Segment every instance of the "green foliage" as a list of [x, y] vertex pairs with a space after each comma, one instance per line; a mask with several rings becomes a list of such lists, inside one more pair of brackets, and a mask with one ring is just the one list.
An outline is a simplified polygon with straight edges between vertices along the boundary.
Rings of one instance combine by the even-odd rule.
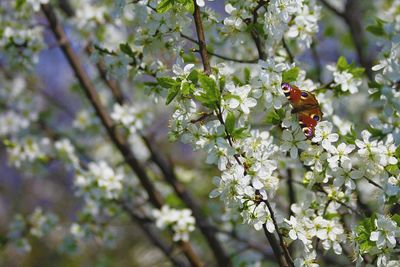
[[135, 54], [132, 49], [128, 43], [123, 43], [125, 44], [120, 44], [119, 47], [121, 51], [127, 55], [132, 58], [135, 58]]
[[180, 83], [177, 81], [169, 77], [158, 77], [157, 80], [159, 85], [163, 87], [164, 88], [168, 89], [168, 92], [166, 100], [166, 105], [170, 104], [175, 97], [176, 97], [179, 92], [180, 88]]
[[395, 214], [391, 217], [391, 221], [392, 219], [395, 223], [396, 221], [397, 226], [400, 227], [400, 215], [399, 214]]
[[284, 109], [280, 109], [278, 110], [272, 110], [271, 112], [267, 113], [266, 120], [265, 118], [265, 123], [268, 124], [277, 125], [281, 123], [285, 116], [285, 112]]
[[370, 237], [371, 233], [375, 228], [374, 221], [377, 217], [373, 216], [372, 217], [363, 219], [356, 227], [355, 229], [356, 233], [356, 237], [355, 239], [358, 243], [360, 245], [360, 249], [361, 253], [368, 253], [371, 249], [375, 247], [375, 243], [371, 241], [370, 242]]
[[353, 76], [357, 78], [362, 77], [362, 75], [364, 72], [365, 71], [364, 68], [358, 67], [356, 67], [354, 62], [350, 64], [349, 64], [344, 56], [340, 56], [337, 62], [337, 68], [341, 71], [346, 71], [352, 74]]
[[235, 119], [236, 121], [234, 114], [231, 112], [229, 112], [226, 118], [225, 123], [225, 127], [226, 131], [230, 134], [235, 130]]
[[16, 0], [15, 5], [16, 9], [19, 10], [24, 4], [25, 6], [26, 0]]
[[366, 30], [372, 34], [376, 36], [377, 36], [381, 37], [385, 35], [384, 24], [386, 23], [385, 21], [378, 18], [375, 18], [375, 24], [370, 25], [366, 27]]
[[199, 73], [198, 80], [202, 89], [203, 89], [200, 95], [196, 95], [195, 98], [203, 105], [212, 109], [214, 109], [219, 105], [221, 97], [220, 91], [214, 79], [211, 78], [204, 74]]
[[174, 1], [175, 0], [162, 0], [158, 5], [156, 9], [158, 13], [163, 13], [167, 11], [173, 7]]
[[355, 144], [355, 140], [357, 139], [357, 134], [354, 128], [352, 127], [351, 126], [350, 132], [345, 135], [342, 137], [344, 142], [350, 144]]
[[171, 9], [173, 7], [178, 4], [178, 5], [182, 6], [185, 10], [191, 13], [195, 12], [194, 11], [194, 1], [190, 0], [162, 0], [158, 5], [156, 9], [158, 13], [164, 13]]
[[283, 72], [282, 76], [282, 80], [285, 82], [293, 82], [297, 80], [299, 73], [300, 69], [297, 67], [295, 67], [291, 69], [284, 72]]

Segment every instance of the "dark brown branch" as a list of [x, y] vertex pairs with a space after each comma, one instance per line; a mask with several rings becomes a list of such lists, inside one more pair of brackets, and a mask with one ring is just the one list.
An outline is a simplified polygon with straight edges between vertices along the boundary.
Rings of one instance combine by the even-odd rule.
[[284, 254], [282, 250], [281, 250], [277, 240], [276, 239], [274, 235], [270, 233], [267, 229], [266, 224], [264, 224], [262, 225], [264, 232], [265, 236], [266, 236], [275, 255], [278, 262], [279, 266], [284, 267], [289, 267]]
[[342, 12], [338, 10], [327, 1], [325, 0], [320, 0], [326, 8], [327, 8], [332, 12], [336, 14], [337, 16], [342, 17], [344, 16], [344, 12], [343, 14]]
[[[167, 163], [165, 159], [161, 155], [154, 146], [152, 141], [148, 137], [141, 135], [142, 139], [145, 143], [150, 152], [153, 161], [161, 171], [165, 179], [174, 189], [177, 194], [187, 206], [191, 209], [196, 220], [196, 223], [206, 239], [216, 258], [219, 265], [222, 266], [230, 266], [230, 260], [223, 248], [220, 242], [216, 237], [215, 234], [205, 216], [201, 210], [200, 206], [190, 194], [178, 180], [176, 177], [172, 163]], [[121, 105], [125, 103], [126, 101], [117, 82], [110, 84], [105, 75], [101, 75], [102, 78], [111, 90], [115, 100], [117, 102]], [[103, 70], [99, 68], [101, 67], [101, 61], [97, 64], [100, 74]]]
[[292, 64], [294, 61], [294, 57], [289, 47], [284, 38], [282, 38], [282, 43], [288, 55], [289, 59], [289, 60]]
[[323, 83], [321, 78], [322, 71], [322, 67], [321, 60], [319, 56], [315, 42], [315, 39], [311, 44], [311, 51], [313, 59], [315, 64], [317, 77], [318, 81], [322, 84]]
[[[155, 188], [144, 169], [130, 148], [130, 146], [114, 125], [110, 116], [102, 104], [94, 86], [84, 70], [79, 58], [73, 50], [68, 40], [67, 41], [61, 45], [62, 52], [63, 52], [80, 83], [83, 90], [91, 104], [95, 110], [97, 116], [106, 130], [109, 137], [124, 158], [125, 161], [136, 174], [141, 184], [148, 194], [150, 202], [157, 208], [161, 208], [164, 203], [161, 195]], [[67, 40], [68, 39], [62, 27], [59, 23], [53, 10], [50, 5], [42, 5], [42, 10], [46, 17], [57, 40]], [[186, 242], [180, 242], [180, 246], [188, 259], [193, 266], [203, 266], [203, 265], [198, 257], [194, 252], [190, 244]]]
[[[258, 61], [258, 59], [253, 59], [247, 60], [241, 59], [237, 59], [222, 55], [218, 54], [207, 49], [207, 53], [210, 55], [226, 60], [241, 63], [250, 63], [248, 64], [257, 63]], [[199, 45], [199, 42], [191, 37], [186, 35], [182, 33], [180, 33], [181, 37], [182, 37], [198, 45]], [[200, 52], [200, 50], [193, 50], [196, 52]]]
[[269, 3], [269, 0], [265, 1], [266, 0], [260, 0], [255, 8], [252, 13], [253, 14], [253, 18], [252, 22], [251, 19], [246, 21], [247, 24], [251, 26], [251, 31], [250, 33], [258, 51], [259, 59], [265, 60], [267, 56], [265, 51], [264, 44], [264, 40], [261, 38], [259, 33], [254, 25], [257, 24], [258, 14], [258, 10], [265, 5]]
[[142, 135], [142, 138], [145, 142], [150, 151], [151, 156], [153, 160], [157, 165], [160, 169], [164, 176], [167, 182], [173, 187], [175, 192], [192, 211], [194, 216], [196, 220], [196, 224], [206, 239], [216, 258], [219, 266], [231, 266], [230, 258], [229, 257], [224, 250], [220, 242], [215, 235], [215, 231], [211, 228], [207, 218], [201, 210], [199, 203], [195, 199], [184, 186], [180, 183], [178, 181], [172, 165], [167, 163], [167, 161], [156, 151], [152, 141]]
[[291, 169], [288, 169], [287, 174], [287, 184], [288, 188], [289, 204], [289, 216], [293, 214], [292, 210], [291, 209], [292, 204], [296, 203], [296, 194], [293, 183], [293, 173]]
[[270, 204], [267, 200], [264, 200], [265, 205], [266, 204], [271, 215], [271, 218], [275, 227], [277, 234], [279, 238], [280, 246], [280, 248], [283, 252], [285, 258], [289, 266], [294, 266], [294, 264], [290, 254], [287, 246], [283, 239], [283, 237], [279, 230], [277, 222], [275, 218], [275, 215], [273, 210]]
[[194, 1], [194, 15], [193, 13], [198, 40], [198, 41], [200, 53], [202, 60], [205, 73], [210, 74], [211, 74], [211, 66], [209, 61], [204, 32], [203, 26], [201, 18], [200, 7], [197, 5], [196, 0], [192, 0]]
[[160, 238], [152, 229], [147, 222], [143, 222], [143, 218], [137, 214], [128, 207], [124, 201], [123, 203], [123, 201], [119, 203], [123, 210], [128, 214], [132, 221], [136, 221], [138, 225], [147, 236], [154, 245], [161, 249], [164, 254], [174, 265], [175, 266], [183, 266], [181, 267], [188, 266], [182, 260], [178, 258], [172, 253], [173, 251], [173, 246], [169, 246], [163, 241]]
[[[121, 105], [123, 104], [123, 99], [124, 97], [122, 91], [118, 88], [117, 81], [113, 79], [109, 79], [107, 75], [107, 72], [105, 64], [103, 60], [99, 60], [96, 65], [99, 72], [100, 76], [105, 83], [109, 87], [114, 99]], [[90, 56], [93, 52], [93, 48], [92, 44], [88, 44], [86, 50], [89, 54]]]
[[372, 60], [365, 49], [367, 43], [364, 30], [362, 24], [362, 13], [360, 9], [360, 4], [359, 0], [347, 0], [346, 3], [344, 12], [339, 11], [331, 5], [325, 0], [320, 0], [324, 5], [328, 9], [339, 17], [343, 19], [349, 29], [357, 54], [359, 63], [364, 67], [367, 75], [371, 81], [373, 77], [372, 66]]

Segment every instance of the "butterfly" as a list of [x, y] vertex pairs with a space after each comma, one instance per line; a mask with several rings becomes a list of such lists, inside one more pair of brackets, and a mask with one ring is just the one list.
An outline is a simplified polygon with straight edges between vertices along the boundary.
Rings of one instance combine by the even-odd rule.
[[295, 86], [288, 83], [282, 82], [281, 87], [285, 95], [290, 102], [293, 107], [291, 114], [297, 114], [299, 123], [303, 132], [307, 138], [307, 139], [311, 139], [314, 135], [314, 131], [316, 126], [318, 122], [322, 120], [323, 113], [320, 108], [318, 101], [315, 96], [315, 95], [309, 92], [302, 90]]

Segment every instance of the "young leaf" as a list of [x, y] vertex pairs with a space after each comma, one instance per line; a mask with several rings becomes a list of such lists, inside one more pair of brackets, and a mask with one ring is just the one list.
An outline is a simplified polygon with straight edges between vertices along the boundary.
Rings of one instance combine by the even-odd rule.
[[204, 100], [202, 101], [207, 100], [203, 103], [207, 106], [216, 106], [214, 105], [220, 102], [220, 92], [217, 86], [215, 80], [203, 74], [202, 74], [200, 75], [199, 76], [199, 82], [204, 92], [200, 97]]
[[344, 71], [344, 70], [348, 69], [349, 66], [347, 61], [345, 57], [344, 56], [340, 56], [337, 62], [337, 66], [340, 71]]
[[173, 79], [169, 77], [158, 77], [157, 80], [159, 85], [165, 88], [167, 88], [167, 89], [172, 87], [177, 84], [177, 83], [178, 82]]
[[173, 86], [169, 89], [169, 90], [166, 101], [166, 105], [169, 105], [176, 96], [178, 94], [180, 87], [180, 86], [181, 85], [177, 84]]
[[282, 76], [282, 80], [285, 82], [291, 82], [296, 81], [300, 70], [298, 67], [295, 67], [291, 69], [284, 72], [283, 72]]
[[235, 117], [233, 113], [231, 112], [229, 112], [226, 118], [225, 125], [226, 131], [231, 134], [231, 132], [232, 134], [235, 128]]
[[123, 43], [119, 45], [120, 50], [124, 53], [128, 55], [129, 57], [134, 58], [135, 56], [135, 55], [132, 49], [128, 43], [124, 43], [123, 45]]
[[158, 5], [156, 9], [158, 13], [163, 13], [167, 11], [173, 7], [174, 0], [162, 0]]
[[384, 24], [386, 22], [378, 18], [376, 18], [375, 23], [375, 24], [367, 26], [366, 29], [369, 32], [376, 36], [383, 36], [385, 35]]

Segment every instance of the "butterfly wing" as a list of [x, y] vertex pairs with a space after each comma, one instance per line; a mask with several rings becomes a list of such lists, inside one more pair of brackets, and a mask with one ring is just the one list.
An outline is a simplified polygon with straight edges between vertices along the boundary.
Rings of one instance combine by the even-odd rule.
[[317, 108], [307, 109], [309, 110], [300, 111], [298, 114], [298, 120], [303, 132], [307, 138], [307, 139], [311, 139], [314, 135], [314, 131], [317, 124], [322, 118], [322, 113], [319, 107], [315, 107]]
[[292, 113], [297, 113], [299, 122], [302, 129], [307, 138], [310, 139], [314, 136], [314, 129], [318, 122], [322, 120], [323, 115], [320, 108], [319, 104], [314, 94], [306, 91], [301, 90], [297, 87], [293, 85], [286, 83], [282, 83], [282, 89], [285, 95], [288, 99], [293, 107]]

